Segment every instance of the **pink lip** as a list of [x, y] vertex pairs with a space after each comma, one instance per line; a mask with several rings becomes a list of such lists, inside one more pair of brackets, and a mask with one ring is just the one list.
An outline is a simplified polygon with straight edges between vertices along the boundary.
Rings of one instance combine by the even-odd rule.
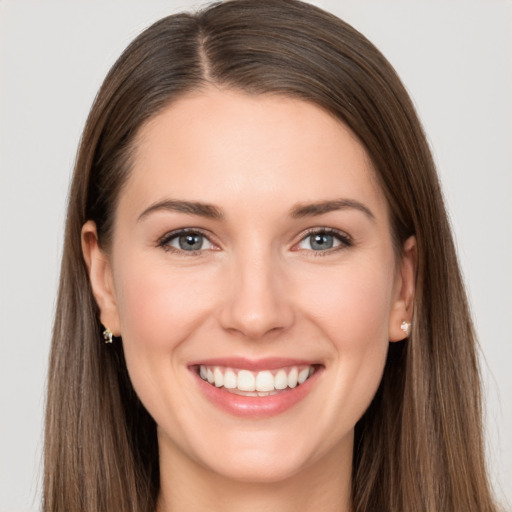
[[201, 365], [227, 367], [239, 369], [244, 369], [254, 371], [270, 370], [292, 366], [309, 366], [317, 363], [311, 361], [287, 358], [264, 358], [256, 360], [252, 360], [238, 357], [234, 357], [230, 358], [219, 358], [203, 360], [192, 362], [189, 367]]
[[209, 401], [226, 412], [236, 416], [255, 419], [269, 417], [283, 413], [304, 399], [315, 385], [325, 367], [317, 365], [315, 371], [311, 377], [303, 383], [292, 389], [288, 389], [278, 394], [262, 397], [241, 396], [231, 393], [223, 388], [218, 388], [203, 380], [197, 373], [198, 363], [210, 366], [220, 366], [257, 371], [263, 369], [272, 369], [290, 366], [310, 365], [310, 362], [287, 359], [273, 359], [254, 361], [235, 359], [220, 359], [203, 361], [190, 366], [192, 372], [200, 390]]

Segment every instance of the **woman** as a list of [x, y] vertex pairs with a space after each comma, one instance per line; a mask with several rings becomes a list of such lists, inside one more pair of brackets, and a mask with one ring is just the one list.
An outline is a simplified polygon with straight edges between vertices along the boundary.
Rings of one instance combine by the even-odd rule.
[[50, 371], [46, 431], [45, 510], [290, 510], [495, 510], [486, 477], [481, 434], [478, 373], [473, 331], [436, 174], [425, 138], [409, 98], [389, 63], [364, 37], [335, 17], [307, 4], [285, 0], [244, 0], [215, 5], [195, 15], [175, 15], [157, 22], [133, 42], [110, 71], [96, 99], [84, 131], [72, 185]]

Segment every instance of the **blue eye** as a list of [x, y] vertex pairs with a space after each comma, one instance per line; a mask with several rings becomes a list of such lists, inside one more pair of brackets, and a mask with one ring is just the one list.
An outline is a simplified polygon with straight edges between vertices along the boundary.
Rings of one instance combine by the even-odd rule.
[[206, 236], [200, 232], [188, 230], [181, 230], [177, 232], [167, 234], [160, 240], [158, 245], [167, 250], [172, 250], [180, 252], [194, 252], [213, 249], [214, 245], [210, 242]]
[[203, 236], [199, 234], [189, 234], [185, 235], [181, 235], [176, 239], [178, 243], [180, 249], [188, 251], [201, 250], [203, 243]]
[[336, 231], [322, 229], [324, 230], [318, 230], [310, 233], [301, 240], [298, 245], [299, 249], [311, 250], [317, 252], [321, 252], [333, 249], [341, 248], [350, 246], [352, 243], [349, 237]]
[[[188, 253], [191, 255], [204, 251], [211, 250], [215, 250], [216, 246], [212, 243], [206, 235], [196, 230], [187, 229], [184, 229], [165, 234], [158, 242], [158, 246], [166, 250], [174, 252], [182, 255]], [[306, 250], [318, 253], [324, 253], [331, 252], [348, 247], [352, 245], [351, 237], [335, 230], [324, 228], [310, 231], [307, 235], [303, 237], [296, 247], [301, 250]]]

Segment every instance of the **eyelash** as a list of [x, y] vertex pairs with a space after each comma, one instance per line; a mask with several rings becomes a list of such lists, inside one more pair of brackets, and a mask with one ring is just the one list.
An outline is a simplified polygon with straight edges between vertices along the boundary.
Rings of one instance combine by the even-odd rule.
[[[317, 251], [305, 249], [315, 257], [328, 255], [349, 248], [353, 245], [353, 241], [350, 236], [340, 231], [330, 228], [313, 228], [306, 231], [296, 245], [299, 244], [309, 237], [322, 234], [332, 236], [340, 242], [339, 246], [320, 251]], [[185, 228], [167, 233], [157, 241], [157, 246], [168, 252], [172, 252], [181, 256], [201, 256], [205, 251], [205, 249], [188, 251], [176, 248], [169, 245], [171, 241], [181, 236], [190, 235], [200, 235], [206, 238], [209, 242], [213, 244], [206, 233], [199, 229]]]
[[299, 242], [300, 243], [309, 237], [320, 234], [332, 236], [340, 242], [339, 246], [321, 251], [307, 250], [312, 256], [317, 257], [324, 257], [345, 249], [349, 248], [353, 246], [353, 241], [350, 236], [343, 232], [330, 228], [313, 228], [306, 231], [301, 238]]
[[199, 250], [187, 251], [175, 248], [169, 245], [171, 241], [181, 236], [190, 235], [200, 235], [204, 237], [209, 241], [208, 235], [200, 229], [194, 229], [186, 228], [178, 230], [167, 233], [161, 238], [158, 241], [157, 246], [163, 249], [163, 250], [177, 254], [181, 256], [200, 256], [205, 250]]

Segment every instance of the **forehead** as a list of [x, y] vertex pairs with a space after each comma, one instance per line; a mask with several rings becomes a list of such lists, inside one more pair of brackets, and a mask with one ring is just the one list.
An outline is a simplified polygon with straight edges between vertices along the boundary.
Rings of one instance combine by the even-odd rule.
[[386, 211], [385, 201], [375, 178], [371, 162], [363, 146], [346, 126], [318, 106], [301, 100], [276, 95], [249, 95], [243, 92], [210, 88], [199, 92], [191, 93], [174, 102], [142, 127], [137, 138], [135, 156], [131, 174], [120, 202], [144, 208], [150, 203], [169, 197], [202, 201], [219, 205], [223, 208], [238, 208], [237, 216], [244, 209], [263, 208], [267, 211], [287, 209], [291, 204], [346, 197], [371, 203], [373, 209]]

